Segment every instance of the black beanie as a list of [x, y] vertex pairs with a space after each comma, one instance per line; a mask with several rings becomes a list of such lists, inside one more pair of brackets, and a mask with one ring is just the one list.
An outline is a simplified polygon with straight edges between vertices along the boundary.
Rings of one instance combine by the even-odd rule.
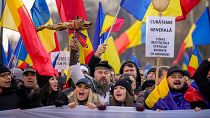
[[10, 72], [10, 71], [4, 64], [0, 64], [0, 74], [6, 72]]
[[121, 86], [125, 87], [129, 94], [133, 96], [133, 94], [131, 88], [131, 83], [126, 79], [121, 79], [119, 80], [115, 83], [113, 88], [112, 93], [113, 95], [114, 88], [117, 86]]

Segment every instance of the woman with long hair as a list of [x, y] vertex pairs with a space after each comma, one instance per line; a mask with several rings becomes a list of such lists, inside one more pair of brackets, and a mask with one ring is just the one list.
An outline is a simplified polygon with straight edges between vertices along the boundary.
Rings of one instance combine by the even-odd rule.
[[125, 106], [132, 107], [134, 104], [134, 99], [133, 95], [130, 81], [128, 79], [124, 79], [122, 78], [116, 82], [113, 87], [111, 91], [112, 95], [110, 99], [110, 106]]
[[92, 92], [92, 82], [87, 78], [82, 78], [81, 80], [80, 78], [76, 84], [76, 88], [73, 92], [72, 91], [68, 97], [69, 101], [68, 107], [73, 108], [77, 106], [75, 105], [84, 105], [89, 107], [87, 108], [93, 109], [97, 107], [98, 106], [103, 105], [103, 101], [102, 101], [100, 96], [97, 94]]
[[56, 77], [54, 76], [39, 76], [38, 79], [38, 83], [40, 88], [35, 91], [34, 92], [30, 97], [32, 102], [31, 101], [31, 106], [32, 108], [37, 107], [47, 106], [54, 105], [58, 106], [67, 105], [68, 103], [68, 99], [66, 95], [58, 89], [58, 82]]

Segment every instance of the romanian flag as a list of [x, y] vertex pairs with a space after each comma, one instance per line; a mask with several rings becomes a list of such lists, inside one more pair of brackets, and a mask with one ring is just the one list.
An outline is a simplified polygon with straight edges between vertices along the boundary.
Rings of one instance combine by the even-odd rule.
[[18, 31], [18, 29], [16, 25], [14, 19], [13, 21], [13, 17], [9, 8], [6, 2], [6, 0], [1, 0], [0, 8], [1, 6], [0, 11], [0, 26], [2, 26], [2, 27], [17, 31]]
[[163, 110], [167, 110], [178, 109], [176, 104], [174, 100], [173, 102], [172, 94], [171, 96], [168, 85], [167, 78], [165, 77], [160, 83], [149, 95], [146, 99], [145, 101], [146, 105], [150, 108], [160, 109]]
[[120, 69], [121, 65], [120, 60], [115, 44], [112, 36], [111, 36], [107, 39], [106, 39], [104, 43], [107, 44], [108, 44], [108, 45], [105, 52], [103, 53], [101, 57], [103, 61], [108, 61], [108, 62], [113, 68], [116, 74], [117, 73], [118, 73]]
[[22, 38], [20, 38], [13, 53], [13, 54], [17, 61], [16, 65], [18, 66], [16, 67], [23, 69], [27, 67], [27, 65], [30, 66], [34, 65], [33, 64], [31, 59], [30, 56], [29, 56], [25, 46], [23, 42]]
[[[107, 19], [107, 16], [103, 11], [102, 5], [100, 1], [99, 3], [98, 14], [97, 13], [96, 21], [94, 37], [94, 46], [96, 50], [98, 46], [98, 45], [103, 44], [103, 43], [108, 44], [106, 51], [102, 55], [102, 60], [104, 60], [108, 61], [111, 66], [113, 67], [115, 72], [119, 72], [120, 66], [121, 66], [119, 56], [117, 52], [115, 44], [113, 40], [112, 36], [111, 36], [107, 39], [108, 32], [103, 32], [110, 28], [114, 21], [113, 19], [111, 20], [110, 21], [112, 21], [112, 23], [107, 22], [109, 21], [110, 20], [105, 20]], [[115, 24], [121, 23], [123, 22], [119, 22], [117, 20]], [[105, 30], [102, 28], [106, 27], [106, 29]], [[115, 18], [113, 17], [108, 17], [109, 18]], [[121, 24], [120, 26], [122, 26]]]
[[121, 54], [126, 51], [126, 48], [131, 48], [142, 44], [145, 43], [146, 28], [146, 24], [144, 24], [140, 21], [136, 21], [132, 26], [119, 36], [120, 37], [115, 40], [116, 47], [118, 51], [119, 54]]
[[[75, 20], [78, 15], [80, 18], [84, 18], [86, 21], [87, 19], [85, 8], [83, 2], [83, 0], [56, 0], [56, 3], [60, 17], [62, 21], [62, 22], [66, 22], [70, 20]], [[81, 31], [86, 37], [86, 41], [87, 47], [82, 47], [80, 44], [80, 63], [88, 63], [90, 59], [94, 53], [92, 45], [89, 37], [88, 34], [87, 30]], [[71, 39], [71, 32], [69, 32], [69, 36]]]
[[210, 20], [209, 7], [206, 7], [203, 13], [200, 17], [196, 22], [195, 25], [196, 25], [195, 29], [192, 34], [193, 40], [193, 44], [196, 45], [206, 45], [210, 44]]
[[6, 0], [6, 5], [8, 5], [8, 7], [12, 15], [13, 19], [15, 22], [17, 28], [20, 33], [23, 40], [24, 44], [31, 59], [33, 63], [33, 65], [40, 75], [46, 75], [50, 76], [54, 75], [54, 69], [53, 69], [51, 60], [48, 53], [47, 52], [42, 45], [37, 34], [33, 23], [26, 9], [21, 0]]
[[[158, 11], [155, 10], [152, 4], [152, 0], [121, 0], [121, 4], [120, 2], [121, 7], [125, 9], [127, 11], [137, 19], [145, 22], [146, 18], [146, 16], [157, 16], [159, 15]], [[199, 0], [170, 0], [170, 2], [167, 8], [163, 13], [162, 15], [165, 16], [172, 16], [176, 17], [176, 20], [181, 20], [185, 19], [187, 15], [194, 7], [195, 6], [201, 1]]]
[[188, 72], [189, 72], [192, 77], [194, 73], [198, 67], [202, 60], [202, 58], [199, 52], [198, 47], [194, 47], [194, 49], [189, 62], [188, 68]]
[[193, 32], [195, 28], [195, 24], [194, 23], [191, 27], [189, 32], [187, 36], [181, 46], [177, 57], [173, 62], [173, 65], [177, 65], [179, 61], [182, 57], [183, 53], [184, 53], [186, 48], [192, 48], [193, 46], [192, 36], [192, 32]]
[[145, 102], [148, 107], [152, 109], [169, 110], [189, 109], [191, 109], [190, 103], [193, 102], [197, 101], [201, 101], [204, 102], [204, 99], [200, 93], [195, 89], [189, 85], [186, 86], [188, 86], [186, 91], [185, 93], [181, 93], [170, 91], [167, 80], [166, 76], [160, 83], [149, 95], [146, 99]]
[[101, 2], [99, 2], [99, 6], [98, 13], [96, 19], [96, 23], [94, 37], [94, 50], [96, 51], [98, 47], [98, 45], [102, 44], [105, 41], [107, 37], [106, 32], [109, 32], [109, 30], [113, 24], [114, 24], [113, 28], [112, 27], [112, 31], [116, 32], [119, 31], [124, 22], [124, 19], [120, 18], [117, 18], [115, 24], [114, 23], [114, 18], [113, 16], [107, 15], [104, 13]]
[[[31, 9], [31, 13], [34, 24], [37, 27], [43, 25], [53, 24], [47, 4], [45, 0], [35, 0], [33, 5]], [[56, 33], [55, 35], [56, 31], [47, 29], [43, 29], [42, 31], [37, 32], [38, 35], [44, 47], [47, 51], [48, 52], [50, 52], [56, 48], [56, 43], [55, 43], [57, 39], [56, 37], [55, 39]]]
[[183, 70], [187, 70], [187, 69], [189, 62], [190, 58], [188, 52], [187, 54], [185, 51], [184, 56], [182, 67]]

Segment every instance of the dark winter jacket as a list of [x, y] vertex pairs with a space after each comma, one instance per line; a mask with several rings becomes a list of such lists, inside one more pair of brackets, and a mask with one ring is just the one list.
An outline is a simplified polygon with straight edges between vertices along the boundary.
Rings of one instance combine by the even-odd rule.
[[130, 61], [127, 61], [121, 65], [120, 70], [120, 74], [123, 74], [123, 71], [125, 64], [130, 63], [131, 63], [135, 66], [137, 73], [137, 78], [135, 78], [136, 80], [136, 89], [134, 91], [135, 94], [138, 94], [141, 90], [141, 78], [140, 73], [138, 67], [134, 62]]
[[94, 77], [95, 65], [99, 63], [100, 63], [101, 59], [98, 57], [94, 55], [93, 55], [90, 60], [88, 64], [88, 66], [90, 69], [90, 74], [93, 78]]
[[13, 89], [9, 88], [11, 89], [6, 89], [3, 91], [4, 92], [0, 94], [0, 111], [3, 110], [15, 109], [20, 107], [20, 103], [21, 99], [17, 93], [17, 91]]
[[210, 62], [206, 60], [204, 60], [199, 66], [195, 72], [192, 78], [193, 79], [194, 79], [202, 94], [204, 94], [205, 98], [206, 96], [209, 102], [210, 100], [210, 79], [207, 78], [207, 75], [210, 69]]
[[49, 93], [49, 83], [45, 83], [47, 84], [43, 86], [44, 87], [38, 89], [34, 91], [32, 95], [30, 97], [31, 102], [30, 107], [33, 108], [47, 106], [54, 105], [58, 106], [67, 105], [68, 103], [68, 99], [66, 95], [62, 92], [60, 90], [52, 92], [53, 93]]

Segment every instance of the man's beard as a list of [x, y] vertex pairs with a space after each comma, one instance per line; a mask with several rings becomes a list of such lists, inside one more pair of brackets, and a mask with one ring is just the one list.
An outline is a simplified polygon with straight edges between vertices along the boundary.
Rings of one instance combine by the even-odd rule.
[[106, 79], [106, 81], [102, 80], [104, 81], [100, 80], [98, 82], [99, 87], [104, 91], [107, 91], [105, 90], [109, 89], [110, 81], [109, 83]]

